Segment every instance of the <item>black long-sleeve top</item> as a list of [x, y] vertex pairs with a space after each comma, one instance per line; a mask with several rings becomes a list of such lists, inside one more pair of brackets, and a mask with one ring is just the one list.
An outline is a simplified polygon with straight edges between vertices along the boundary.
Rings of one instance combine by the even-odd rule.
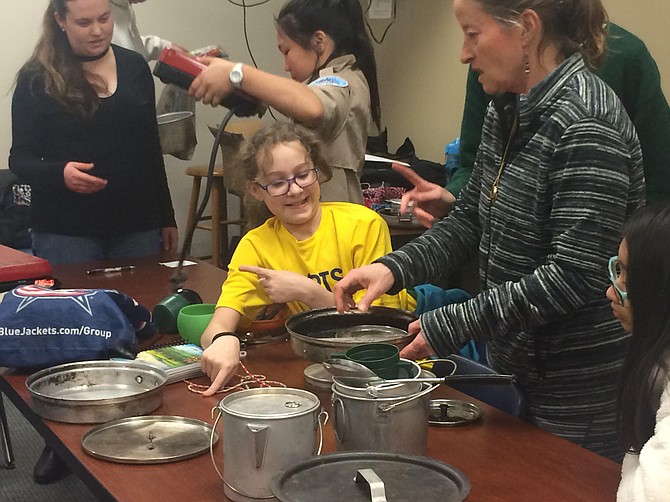
[[[12, 127], [13, 139], [9, 160], [10, 170], [32, 186], [31, 225], [34, 230], [65, 235], [110, 237], [162, 227], [176, 226], [159, 140], [155, 108], [155, 90], [150, 70], [143, 58], [136, 53], [113, 45], [117, 68], [117, 88], [113, 95], [101, 99], [100, 107], [91, 118], [82, 118], [45, 94], [42, 77], [26, 71], [19, 75], [12, 103]], [[63, 172], [69, 161], [95, 163], [89, 173], [107, 180], [109, 184], [102, 190], [92, 194], [82, 194], [71, 191], [65, 186]]]

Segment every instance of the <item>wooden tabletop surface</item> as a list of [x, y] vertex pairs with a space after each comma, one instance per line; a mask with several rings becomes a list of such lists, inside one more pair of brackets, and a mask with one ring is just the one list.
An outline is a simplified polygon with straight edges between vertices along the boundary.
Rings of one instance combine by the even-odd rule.
[[[432, 398], [450, 397], [470, 400], [483, 409], [483, 418], [469, 425], [458, 427], [429, 427], [427, 456], [450, 464], [463, 472], [471, 482], [472, 488], [468, 501], [615, 501], [621, 466], [443, 385], [432, 393]], [[153, 465], [131, 465], [117, 464], [91, 457], [81, 449], [81, 438], [93, 426], [59, 423], [40, 419], [29, 407], [30, 397], [25, 385], [26, 375], [12, 374], [0, 378], [0, 388], [100, 499], [135, 500], [224, 500], [223, 486], [208, 454], [176, 463]], [[54, 267], [56, 275], [65, 287], [90, 288], [101, 287], [117, 289], [132, 296], [146, 306], [152, 306], [172, 291], [169, 281], [172, 270], [158, 265], [156, 260], [135, 260], [112, 265], [136, 264], [136, 270], [105, 276], [86, 276], [86, 265]], [[317, 395], [324, 409], [331, 413], [330, 391], [319, 390], [305, 384], [303, 370], [312, 363], [295, 355], [288, 342], [250, 347], [244, 363], [250, 371], [284, 383], [290, 387], [307, 389]], [[225, 394], [207, 398], [190, 391], [184, 382], [165, 387], [162, 405], [153, 414], [191, 417], [213, 423], [212, 412]], [[206, 303], [216, 302], [225, 272], [200, 261], [197, 265], [186, 268], [189, 278], [185, 285], [197, 291]], [[324, 428], [324, 452], [334, 452], [337, 446], [330, 421]], [[214, 451], [219, 468], [223, 469], [222, 447], [220, 440]]]

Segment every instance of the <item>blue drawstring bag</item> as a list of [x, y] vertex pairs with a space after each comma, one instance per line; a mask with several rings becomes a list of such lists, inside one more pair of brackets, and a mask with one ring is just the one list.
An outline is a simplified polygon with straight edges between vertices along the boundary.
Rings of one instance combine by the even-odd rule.
[[71, 289], [55, 290], [31, 285], [16, 288], [4, 294], [0, 300], [0, 366], [20, 368], [37, 368], [78, 361], [107, 359], [114, 357], [134, 358], [138, 351], [136, 332], [155, 331], [149, 312], [131, 298], [117, 291], [97, 289]]

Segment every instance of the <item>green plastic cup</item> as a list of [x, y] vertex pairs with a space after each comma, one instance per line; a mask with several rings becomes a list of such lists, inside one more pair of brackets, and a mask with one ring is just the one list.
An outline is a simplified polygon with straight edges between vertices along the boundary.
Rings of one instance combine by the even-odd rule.
[[336, 353], [331, 355], [331, 357], [340, 358], [344, 358], [362, 364], [370, 369], [381, 378], [387, 379], [398, 378], [401, 370], [401, 364], [398, 347], [394, 345], [385, 343], [371, 343], [367, 344], [358, 345], [349, 349], [344, 353]]
[[153, 319], [157, 326], [159, 331], [164, 334], [174, 334], [178, 333], [177, 321], [178, 315], [182, 308], [188, 305], [197, 304], [202, 304], [202, 300], [198, 293], [189, 289], [179, 289], [162, 300], [153, 308]]
[[178, 331], [181, 337], [192, 343], [200, 345], [200, 341], [202, 334], [207, 327], [213, 316], [216, 306], [213, 304], [195, 304], [183, 307], [178, 314], [177, 323]]

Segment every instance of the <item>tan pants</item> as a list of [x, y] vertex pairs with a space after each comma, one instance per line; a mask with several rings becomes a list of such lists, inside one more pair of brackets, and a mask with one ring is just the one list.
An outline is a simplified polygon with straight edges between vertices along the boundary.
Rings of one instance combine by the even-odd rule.
[[349, 202], [363, 204], [364, 202], [362, 190], [360, 184], [360, 179], [355, 171], [348, 169], [333, 168], [333, 175], [331, 179], [325, 183], [321, 183], [321, 202]]

